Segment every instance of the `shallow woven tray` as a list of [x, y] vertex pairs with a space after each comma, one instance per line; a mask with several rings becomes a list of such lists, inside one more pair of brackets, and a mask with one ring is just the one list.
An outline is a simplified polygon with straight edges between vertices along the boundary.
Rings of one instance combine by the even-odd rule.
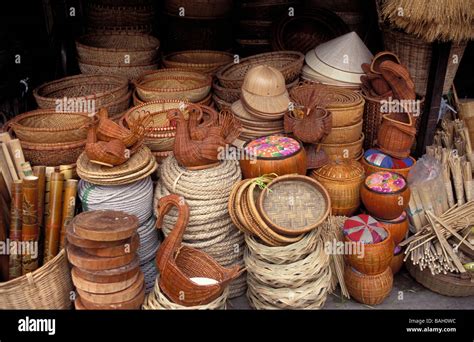
[[47, 144], [31, 143], [24, 141], [20, 141], [23, 151], [25, 159], [30, 162], [31, 166], [56, 166], [74, 164], [79, 156], [85, 150], [86, 140], [80, 140], [73, 142], [59, 143]]
[[258, 209], [266, 223], [273, 229], [281, 234], [292, 235], [297, 235], [305, 233], [318, 227], [326, 218], [329, 214], [331, 209], [331, 201], [328, 193], [320, 183], [306, 176], [294, 175], [286, 175], [277, 178], [270, 183], [263, 191], [260, 196], [258, 203]]
[[12, 129], [18, 139], [30, 143], [47, 144], [72, 142], [85, 139], [87, 135], [87, 131], [85, 127], [89, 119], [86, 113], [78, 113], [56, 112], [52, 110], [45, 110], [41, 109], [21, 114], [15, 117], [5, 125], [6, 129]]
[[57, 100], [63, 100], [64, 96], [69, 100], [82, 99], [89, 100], [93, 100], [96, 108], [100, 108], [124, 96], [128, 91], [128, 83], [127, 79], [121, 77], [108, 75], [76, 75], [45, 83], [33, 90], [33, 94], [37, 103], [40, 108], [57, 108]]
[[183, 51], [171, 53], [163, 57], [163, 63], [166, 68], [179, 68], [213, 74], [218, 68], [229, 63], [234, 59], [234, 55], [228, 52], [209, 50], [186, 50], [188, 51]]
[[216, 76], [219, 80], [220, 84], [226, 88], [232, 88], [236, 89], [241, 87], [245, 76], [248, 70], [258, 65], [263, 64], [274, 67], [280, 71], [285, 78], [286, 83], [290, 83], [298, 78], [304, 61], [304, 56], [302, 53], [295, 51], [283, 51], [281, 52], [276, 52], [264, 53], [242, 59], [237, 63], [231, 63], [221, 68], [217, 71]]
[[100, 74], [115, 75], [124, 77], [128, 79], [128, 80], [132, 80], [137, 78], [147, 71], [154, 70], [158, 69], [158, 65], [156, 61], [152, 61], [146, 64], [138, 65], [112, 65], [108, 64], [96, 63], [92, 64], [81, 60], [78, 60], [79, 67], [82, 74]]
[[76, 42], [76, 46], [79, 58], [83, 63], [96, 64], [108, 63], [107, 64], [127, 65], [126, 57], [128, 55], [129, 65], [135, 65], [150, 64], [158, 58], [158, 51], [160, 44], [158, 39], [149, 35], [137, 33], [106, 33], [102, 34], [91, 34], [80, 37]]

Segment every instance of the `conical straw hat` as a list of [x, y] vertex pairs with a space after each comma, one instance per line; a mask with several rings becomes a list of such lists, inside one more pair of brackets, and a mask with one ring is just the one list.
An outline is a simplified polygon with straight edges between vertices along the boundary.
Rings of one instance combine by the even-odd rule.
[[353, 83], [360, 83], [360, 76], [364, 74], [361, 68], [361, 64], [366, 63], [370, 63], [373, 57], [372, 53], [368, 49], [363, 42], [354, 31], [317, 46], [314, 50], [309, 51], [306, 55], [305, 59], [307, 64], [315, 71], [320, 74], [329, 78], [339, 81]]
[[281, 113], [287, 110], [290, 101], [286, 86], [284, 77], [281, 72], [274, 68], [266, 65], [259, 65], [249, 70], [246, 75], [242, 87], [242, 96], [246, 104], [253, 109], [259, 112], [271, 114], [276, 113]]

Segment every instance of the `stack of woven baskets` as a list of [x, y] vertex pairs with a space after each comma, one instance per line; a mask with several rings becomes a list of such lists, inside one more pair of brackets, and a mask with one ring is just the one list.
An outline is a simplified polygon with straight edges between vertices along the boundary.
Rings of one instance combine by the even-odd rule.
[[165, 47], [168, 52], [195, 49], [227, 50], [231, 48], [232, 42], [229, 38], [231, 35], [232, 27], [230, 17], [233, 4], [233, 0], [165, 0], [164, 5], [163, 28], [162, 32]]
[[283, 133], [283, 116], [288, 109], [290, 102], [288, 92], [285, 86], [285, 79], [281, 72], [271, 66], [261, 65], [251, 68], [246, 75], [241, 90], [241, 95], [240, 99], [232, 104], [231, 109], [233, 113], [241, 122], [243, 129], [240, 138], [248, 141], [262, 136], [274, 134]]
[[13, 131], [14, 135], [20, 140], [25, 159], [33, 166], [54, 166], [75, 164], [78, 157], [85, 150], [87, 131], [85, 127], [89, 119], [87, 113], [63, 112], [59, 112], [54, 109], [40, 109], [18, 115], [6, 124], [5, 129]]
[[329, 214], [331, 205], [329, 195], [319, 182], [305, 176], [288, 175], [275, 178], [266, 176], [242, 181], [234, 186], [228, 204], [230, 214], [236, 226], [246, 234], [247, 249], [245, 256], [245, 263], [248, 273], [247, 281], [249, 287], [247, 295], [252, 306], [258, 309], [278, 308], [283, 309], [320, 308], [324, 303], [331, 284], [331, 271], [329, 265], [329, 257], [324, 250], [324, 243], [321, 238], [319, 227]]
[[362, 119], [363, 115], [365, 102], [362, 96], [358, 92], [348, 89], [337, 87], [331, 87], [323, 85], [305, 84], [294, 88], [290, 91], [290, 95], [295, 102], [295, 104], [299, 104], [300, 99], [307, 97], [315, 90], [326, 94], [325, 109], [331, 113], [332, 117], [332, 128], [329, 134], [327, 134], [317, 146], [325, 152], [331, 160], [340, 159], [360, 159], [363, 153], [362, 147], [364, 139], [364, 134], [362, 133], [363, 123]]
[[71, 271], [73, 283], [76, 287], [78, 294], [75, 300], [75, 309], [96, 309], [100, 310], [133, 309], [138, 309], [143, 302], [145, 293], [144, 277], [138, 266], [137, 249], [140, 243], [136, 232], [138, 225], [138, 218], [119, 211], [104, 211], [82, 213], [75, 217], [69, 226], [67, 232], [68, 245], [67, 252], [69, 262], [74, 266]]
[[[160, 176], [155, 193], [155, 209], [159, 199], [171, 193], [183, 196], [189, 205], [190, 215], [189, 223], [183, 237], [183, 244], [201, 250], [213, 257], [221, 265], [227, 267], [237, 264], [243, 266], [244, 236], [234, 225], [229, 215], [227, 203], [232, 186], [242, 178], [239, 166], [236, 161], [227, 160], [214, 167], [201, 170], [191, 171], [179, 166], [177, 161], [172, 155], [163, 161], [159, 170]], [[244, 273], [230, 284], [229, 298], [236, 297], [244, 293], [246, 286], [246, 277]], [[162, 229], [166, 237], [170, 233], [177, 218], [177, 212], [174, 208], [164, 219]]]
[[268, 0], [258, 1], [247, 0], [243, 1], [239, 1], [237, 12], [239, 22], [236, 42], [238, 45], [240, 54], [246, 56], [271, 51], [272, 47], [271, 42], [273, 25], [275, 20], [289, 13], [290, 9], [294, 7], [298, 2], [294, 0]]
[[393, 282], [393, 277], [392, 270], [390, 266], [394, 251], [394, 242], [391, 233], [380, 225], [379, 222], [369, 215], [360, 215], [349, 218], [345, 221], [343, 231], [345, 238], [345, 243], [347, 247], [345, 256], [347, 265], [344, 275], [345, 283], [351, 296], [356, 300], [367, 305], [376, 305], [382, 303], [392, 290]]
[[163, 64], [165, 68], [182, 69], [204, 73], [213, 75], [219, 68], [232, 62], [234, 58], [234, 55], [228, 52], [211, 50], [188, 50], [184, 51], [170, 53], [163, 57]]
[[91, 114], [102, 108], [106, 108], [111, 119], [119, 118], [129, 107], [131, 96], [131, 91], [129, 91], [128, 80], [122, 77], [109, 75], [96, 75], [79, 75], [67, 77], [46, 83], [40, 86], [32, 92], [39, 107], [43, 109], [57, 109], [61, 107], [62, 111], [85, 112]]
[[78, 55], [78, 61], [80, 69], [83, 74], [103, 74], [123, 76], [130, 80], [138, 77], [144, 72], [150, 70], [158, 69], [158, 52], [160, 45], [159, 40], [152, 36], [140, 33], [130, 33], [113, 33], [91, 34], [80, 37], [76, 42], [76, 47]]
[[160, 100], [178, 100], [186, 102], [198, 103], [205, 105], [211, 105], [212, 100], [210, 91], [212, 82], [211, 76], [203, 73], [184, 69], [177, 69], [171, 68], [146, 73], [134, 81], [135, 88], [134, 97], [134, 105], [139, 105], [145, 102]]
[[92, 0], [87, 2], [86, 7], [86, 18], [87, 28], [90, 33], [123, 32], [132, 32], [149, 33], [153, 31], [155, 13], [153, 3], [151, 0]]
[[241, 96], [241, 89], [247, 72], [251, 69], [262, 64], [275, 68], [283, 74], [287, 88], [290, 88], [297, 84], [301, 68], [305, 57], [301, 53], [294, 51], [282, 51], [280, 52], [264, 53], [241, 59], [238, 59], [220, 68], [216, 73], [217, 80], [213, 83], [214, 96], [213, 97], [218, 109], [230, 109], [233, 103], [239, 100]]

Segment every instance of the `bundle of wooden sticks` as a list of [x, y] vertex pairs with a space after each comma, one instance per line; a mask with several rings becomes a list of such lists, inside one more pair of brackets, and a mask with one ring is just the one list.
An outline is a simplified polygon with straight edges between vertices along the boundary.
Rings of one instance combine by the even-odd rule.
[[455, 205], [447, 211], [438, 217], [430, 211], [425, 212], [426, 219], [429, 223], [415, 234], [402, 242], [399, 246], [407, 246], [405, 253], [406, 255], [404, 260], [410, 259], [413, 264], [419, 266], [421, 270], [428, 268], [433, 275], [442, 273], [447, 274], [448, 272], [461, 273], [467, 272], [458, 254], [458, 247], [462, 244], [466, 245], [471, 251], [474, 251], [474, 247], [467, 239], [471, 228], [474, 223], [474, 200], [461, 205]]

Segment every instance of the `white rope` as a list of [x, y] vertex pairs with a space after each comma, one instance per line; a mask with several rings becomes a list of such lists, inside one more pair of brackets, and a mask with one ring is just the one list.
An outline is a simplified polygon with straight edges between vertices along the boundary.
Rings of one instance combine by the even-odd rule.
[[114, 210], [123, 211], [129, 214], [136, 215], [139, 220], [139, 224], [142, 225], [153, 215], [153, 184], [150, 177], [147, 177], [131, 184], [116, 186], [108, 186], [96, 185], [83, 180], [79, 182], [78, 192], [84, 211], [99, 210]]
[[138, 251], [138, 255], [140, 259], [140, 264], [144, 264], [149, 262], [150, 260], [154, 260], [159, 247], [160, 243], [157, 230], [155, 226], [156, 220], [153, 215], [144, 225], [138, 228], [138, 232], [140, 239], [140, 245]]
[[140, 266], [140, 268], [143, 274], [144, 274], [145, 292], [147, 294], [151, 292], [153, 290], [156, 278], [157, 278], [158, 272], [156, 266], [155, 261], [154, 259]]

